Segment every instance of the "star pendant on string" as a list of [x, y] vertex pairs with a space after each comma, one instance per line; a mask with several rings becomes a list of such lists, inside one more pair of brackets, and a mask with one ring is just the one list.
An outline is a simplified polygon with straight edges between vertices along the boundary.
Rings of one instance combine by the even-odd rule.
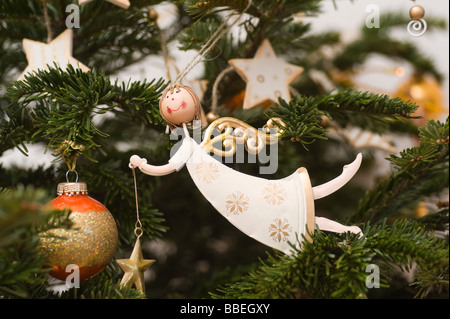
[[55, 62], [61, 69], [66, 69], [69, 64], [85, 72], [89, 71], [89, 68], [77, 60], [72, 55], [72, 49], [73, 33], [72, 29], [67, 29], [55, 38], [49, 43], [45, 43], [28, 39], [23, 39], [22, 43], [23, 43], [24, 50], [28, 63], [28, 65], [19, 77], [18, 80], [23, 80], [25, 75], [33, 71], [37, 71], [39, 69], [44, 70], [48, 68], [48, 65], [53, 66]]
[[121, 285], [130, 286], [134, 284], [141, 293], [145, 293], [144, 273], [156, 260], [149, 260], [143, 259], [143, 257], [139, 237], [136, 242], [131, 255], [129, 259], [120, 259], [116, 261], [120, 267], [124, 271], [124, 275], [121, 281]]
[[265, 102], [270, 101], [277, 103], [279, 97], [288, 101], [290, 100], [289, 85], [295, 79], [303, 72], [304, 68], [291, 64], [287, 63], [283, 60], [277, 57], [269, 41], [266, 38], [258, 49], [253, 59], [232, 59], [228, 62], [235, 68], [237, 72], [247, 83], [243, 107], [244, 109], [248, 109]]

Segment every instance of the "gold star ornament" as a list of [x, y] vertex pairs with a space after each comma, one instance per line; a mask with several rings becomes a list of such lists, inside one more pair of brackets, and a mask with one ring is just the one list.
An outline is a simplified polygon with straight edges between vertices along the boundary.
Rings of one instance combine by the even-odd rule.
[[283, 60], [277, 57], [269, 41], [266, 38], [258, 49], [253, 59], [232, 59], [228, 62], [233, 66], [237, 72], [247, 83], [243, 106], [244, 109], [248, 109], [266, 102], [271, 101], [276, 103], [280, 97], [288, 101], [290, 100], [289, 85], [293, 81], [303, 72], [304, 68], [291, 64], [287, 63]]
[[[124, 9], [128, 9], [130, 5], [130, 2], [127, 0], [107, 0], [107, 1]], [[83, 5], [84, 4], [93, 1], [91, 0], [79, 0], [79, 5]]]
[[23, 38], [23, 45], [28, 64], [26, 68], [19, 77], [18, 80], [23, 80], [25, 75], [33, 71], [37, 71], [39, 69], [44, 70], [48, 68], [48, 65], [53, 66], [54, 62], [63, 69], [66, 69], [69, 64], [76, 68], [80, 68], [83, 72], [89, 71], [89, 68], [77, 60], [72, 55], [72, 35], [73, 37], [72, 29], [67, 29], [49, 43], [45, 43]]
[[137, 290], [145, 294], [144, 273], [156, 260], [149, 260], [143, 259], [143, 257], [139, 237], [136, 241], [134, 248], [131, 255], [129, 259], [120, 259], [116, 261], [120, 267], [125, 273], [121, 281], [121, 285], [130, 286], [134, 284]]

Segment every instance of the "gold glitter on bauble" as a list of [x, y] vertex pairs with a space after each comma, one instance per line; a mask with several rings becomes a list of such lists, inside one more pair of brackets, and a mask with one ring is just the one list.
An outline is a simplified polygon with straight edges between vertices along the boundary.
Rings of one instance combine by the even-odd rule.
[[62, 228], [52, 229], [40, 234], [40, 241], [39, 250], [46, 261], [45, 265], [51, 269], [50, 275], [63, 281], [72, 273], [71, 269], [66, 272], [67, 265], [78, 265], [80, 280], [91, 278], [103, 270], [113, 257], [115, 253], [118, 241], [118, 233], [116, 224], [114, 219], [106, 207], [96, 200], [88, 196], [86, 183], [58, 183], [58, 197], [52, 200], [48, 205], [51, 209], [71, 210], [69, 217], [73, 224], [69, 229]]

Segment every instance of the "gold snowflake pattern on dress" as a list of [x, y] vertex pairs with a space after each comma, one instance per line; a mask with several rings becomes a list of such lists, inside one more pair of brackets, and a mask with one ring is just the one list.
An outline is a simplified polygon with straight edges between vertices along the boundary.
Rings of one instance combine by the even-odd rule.
[[[243, 144], [248, 152], [252, 154], [258, 154], [263, 150], [265, 145], [276, 144], [283, 133], [284, 123], [278, 118], [273, 118], [268, 120], [266, 125], [260, 130], [256, 129], [244, 122], [235, 118], [228, 117], [224, 117], [216, 120], [209, 125], [204, 134], [205, 138], [201, 144], [206, 151], [213, 153], [222, 157], [231, 156], [235, 154], [237, 149], [237, 144]], [[219, 143], [223, 144], [219, 148], [215, 145]], [[217, 130], [220, 134], [216, 134]]]
[[217, 165], [213, 163], [201, 163], [197, 165], [196, 169], [196, 173], [198, 177], [202, 182], [209, 183], [213, 183], [219, 176], [219, 169]]
[[241, 214], [249, 208], [249, 197], [239, 191], [236, 192], [232, 193], [227, 196], [226, 207], [227, 210], [231, 213], [235, 215]]
[[263, 191], [264, 198], [266, 202], [272, 205], [278, 205], [282, 204], [285, 200], [287, 196], [287, 194], [284, 188], [278, 183], [268, 183], [265, 187]]
[[287, 219], [285, 218], [282, 220], [278, 218], [277, 217], [272, 225], [271, 223], [269, 228], [270, 238], [271, 236], [274, 241], [282, 242], [280, 241], [286, 241], [290, 234], [288, 233], [292, 232], [292, 228], [289, 223]]

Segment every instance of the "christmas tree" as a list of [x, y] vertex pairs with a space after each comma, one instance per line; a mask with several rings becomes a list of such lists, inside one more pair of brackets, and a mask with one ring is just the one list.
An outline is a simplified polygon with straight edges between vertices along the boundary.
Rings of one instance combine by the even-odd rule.
[[[321, 14], [321, 0], [237, 1], [164, 1], [152, 0], [111, 1], [1, 0], [0, 9], [0, 159], [15, 150], [14, 160], [0, 166], [0, 298], [361, 298], [448, 298], [448, 199], [449, 117], [433, 118], [429, 111], [439, 109], [435, 104], [426, 108], [412, 95], [401, 98], [362, 89], [355, 83], [359, 70], [373, 54], [411, 65], [414, 83], [408, 85], [429, 94], [419, 82], [431, 77], [438, 85], [445, 79], [438, 66], [417, 48], [405, 28], [412, 19], [407, 13], [383, 13], [362, 25], [358, 37], [346, 42], [338, 31], [311, 32], [311, 22], [306, 18]], [[165, 89], [176, 81], [194, 88], [201, 101], [203, 130], [214, 120], [231, 116], [255, 128], [261, 128], [273, 117], [280, 136], [276, 142], [277, 168], [269, 175], [260, 172], [267, 163], [234, 157], [225, 164], [233, 170], [268, 179], [282, 179], [301, 167], [307, 168], [313, 187], [331, 180], [362, 151], [362, 166], [353, 180], [334, 194], [315, 202], [315, 215], [360, 228], [363, 234], [330, 232], [316, 228], [289, 256], [248, 237], [223, 218], [198, 190], [186, 169], [166, 176], [150, 177], [135, 170], [136, 185], [129, 164], [131, 155], [138, 154], [154, 165], [167, 164], [172, 146], [181, 139], [166, 133], [167, 125], [160, 113], [159, 102]], [[117, 248], [104, 269], [81, 283], [79, 287], [69, 287], [47, 275], [52, 268], [41, 247], [56, 230], [76, 228], [69, 212], [45, 205], [56, 197], [57, 184], [74, 180], [75, 176], [88, 185], [89, 195], [107, 207], [117, 227]], [[246, 79], [246, 66], [263, 52], [263, 47], [287, 68], [275, 69], [265, 65], [259, 82], [268, 81], [271, 89], [294, 71], [298, 73], [283, 84], [271, 99], [258, 98], [268, 93]], [[145, 266], [145, 292], [123, 266], [139, 237], [144, 260], [157, 260]], [[429, 32], [447, 27], [443, 19], [425, 16]], [[150, 57], [158, 57], [156, 64], [166, 75], [161, 77], [151, 73]], [[135, 80], [128, 70], [135, 65], [145, 74], [145, 80]], [[176, 48], [187, 56], [181, 66], [172, 56]], [[394, 141], [399, 136], [412, 142], [407, 148]], [[391, 34], [401, 28], [404, 35], [400, 41]], [[32, 165], [43, 156], [49, 159], [45, 165]], [[381, 165], [389, 169], [381, 175], [376, 173]], [[125, 81], [118, 78], [122, 71], [130, 76]], [[195, 79], [184, 75], [196, 71]], [[156, 10], [162, 2], [167, 10]]]

